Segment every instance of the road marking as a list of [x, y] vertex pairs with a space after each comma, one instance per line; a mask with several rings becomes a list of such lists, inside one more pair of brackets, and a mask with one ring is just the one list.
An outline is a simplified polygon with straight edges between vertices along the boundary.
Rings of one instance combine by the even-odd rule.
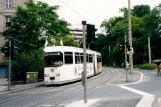
[[135, 107], [152, 107], [153, 103], [154, 105], [155, 98], [156, 96], [142, 91], [138, 90], [125, 86], [118, 86], [120, 87], [127, 90], [135, 93], [143, 96], [143, 97], [138, 103]]
[[143, 96], [155, 96], [153, 95], [148, 93], [138, 90], [125, 86], [118, 86], [129, 91], [139, 94]]

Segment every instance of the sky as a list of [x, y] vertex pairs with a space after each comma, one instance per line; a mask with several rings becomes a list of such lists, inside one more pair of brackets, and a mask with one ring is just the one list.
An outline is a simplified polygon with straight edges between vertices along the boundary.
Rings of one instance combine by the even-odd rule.
[[[122, 15], [119, 11], [120, 8], [124, 7], [128, 7], [128, 0], [40, 0], [42, 1], [49, 4], [50, 6], [59, 5], [60, 7], [57, 12], [60, 18], [64, 19], [69, 22], [72, 26], [73, 27], [80, 27], [83, 20], [87, 21], [87, 23], [92, 24], [94, 24], [96, 27], [97, 28], [100, 26], [103, 20], [108, 19], [112, 17]], [[136, 5], [145, 4], [150, 5], [151, 8], [158, 5], [160, 2], [161, 4], [161, 0], [131, 0], [131, 7], [135, 6]], [[35, 0], [37, 1], [39, 0]]]

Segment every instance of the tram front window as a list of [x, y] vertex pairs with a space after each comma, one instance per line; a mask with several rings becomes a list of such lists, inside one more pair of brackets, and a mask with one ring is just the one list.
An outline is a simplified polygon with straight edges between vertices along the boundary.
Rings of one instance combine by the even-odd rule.
[[59, 67], [63, 65], [63, 54], [60, 52], [49, 52], [51, 53], [47, 52], [49, 53], [45, 53], [45, 63], [46, 67]]

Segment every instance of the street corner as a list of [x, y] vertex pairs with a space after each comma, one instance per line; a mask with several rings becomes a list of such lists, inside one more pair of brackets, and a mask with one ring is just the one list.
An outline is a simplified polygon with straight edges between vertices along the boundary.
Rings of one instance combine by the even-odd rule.
[[101, 100], [99, 99], [90, 99], [90, 101], [89, 99], [87, 103], [84, 103], [84, 100], [81, 100], [73, 102], [65, 106], [66, 107], [98, 107], [99, 103]]
[[128, 72], [127, 75], [125, 71], [124, 76], [123, 74], [120, 78], [113, 82], [108, 84], [109, 85], [117, 86], [124, 85], [131, 85], [141, 83], [143, 80], [143, 73], [142, 73], [138, 71], [134, 71], [133, 73]]

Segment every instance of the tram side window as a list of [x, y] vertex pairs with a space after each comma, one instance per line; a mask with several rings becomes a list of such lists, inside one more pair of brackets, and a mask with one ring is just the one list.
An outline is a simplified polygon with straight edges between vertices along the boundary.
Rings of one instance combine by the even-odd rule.
[[64, 53], [65, 59], [65, 64], [73, 64], [73, 53], [71, 52], [66, 52]]
[[101, 56], [97, 55], [97, 62], [102, 62], [102, 60]]
[[89, 54], [89, 62], [92, 63], [93, 61], [92, 54]]
[[80, 64], [81, 63], [79, 53], [75, 53], [75, 62], [76, 64]]
[[83, 63], [83, 53], [80, 53], [81, 63]]
[[88, 55], [87, 53], [86, 56], [86, 61], [89, 62]]

